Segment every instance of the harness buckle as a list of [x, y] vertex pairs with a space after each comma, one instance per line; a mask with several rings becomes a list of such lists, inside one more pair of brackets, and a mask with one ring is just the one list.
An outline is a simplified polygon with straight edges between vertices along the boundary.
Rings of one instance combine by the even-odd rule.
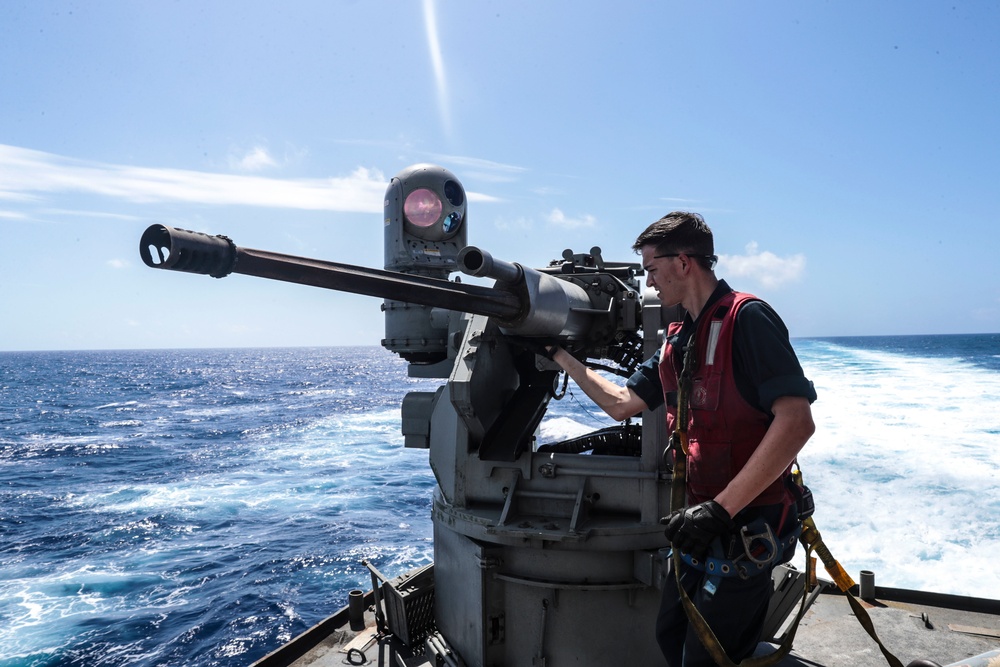
[[[774, 560], [778, 553], [778, 545], [772, 529], [768, 523], [764, 522], [764, 528], [763, 532], [751, 534], [747, 525], [740, 527], [740, 535], [743, 545], [744, 553], [749, 560], [758, 566], [763, 566]], [[760, 553], [760, 548], [764, 548], [763, 557], [758, 557], [755, 552]]]

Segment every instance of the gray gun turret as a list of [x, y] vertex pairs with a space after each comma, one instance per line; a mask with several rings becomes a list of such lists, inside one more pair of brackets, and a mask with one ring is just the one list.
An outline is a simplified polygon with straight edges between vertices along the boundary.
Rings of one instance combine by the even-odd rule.
[[[430, 165], [415, 165], [394, 176], [385, 195], [385, 270], [380, 270], [238, 247], [230, 238], [153, 225], [140, 239], [140, 255], [149, 267], [220, 276], [239, 273], [383, 298], [386, 337], [381, 344], [408, 360], [410, 376], [448, 378], [436, 391], [411, 391], [400, 406], [405, 446], [426, 449], [438, 484], [433, 501], [434, 541], [434, 619], [439, 636], [470, 666], [549, 664], [654, 664], [661, 658], [651, 632], [634, 631], [655, 616], [663, 574], [658, 550], [665, 543], [658, 519], [669, 510], [669, 469], [663, 458], [664, 416], [644, 414], [642, 424], [625, 423], [564, 442], [535, 446], [536, 432], [555, 391], [559, 368], [543, 356], [545, 344], [559, 343], [582, 359], [611, 359], [615, 365], [588, 363], [626, 375], [657, 347], [663, 320], [656, 298], [640, 299], [637, 264], [605, 262], [598, 247], [585, 254], [568, 251], [545, 267], [535, 269], [500, 260], [466, 243], [466, 190], [449, 171]], [[492, 288], [448, 279], [456, 272], [496, 280]], [[569, 643], [548, 641], [551, 636], [574, 637]], [[601, 632], [585, 631], [599, 617]]]

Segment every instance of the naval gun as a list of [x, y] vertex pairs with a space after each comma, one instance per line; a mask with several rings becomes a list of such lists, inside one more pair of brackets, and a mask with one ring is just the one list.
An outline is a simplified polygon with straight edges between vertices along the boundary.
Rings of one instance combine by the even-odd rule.
[[[431, 509], [434, 529], [433, 605], [411, 605], [412, 610], [430, 608], [427, 618], [405, 616], [403, 634], [413, 649], [433, 651], [446, 647], [470, 666], [656, 664], [661, 660], [653, 630], [665, 569], [659, 550], [667, 545], [658, 519], [669, 512], [670, 470], [663, 456], [665, 422], [661, 411], [564, 443], [536, 446], [535, 433], [558, 386], [559, 367], [545, 356], [546, 345], [560, 344], [588, 363], [626, 376], [657, 347], [664, 319], [654, 294], [641, 295], [639, 264], [606, 262], [597, 247], [586, 253], [565, 252], [546, 267], [535, 269], [500, 260], [466, 242], [467, 216], [465, 189], [451, 171], [431, 165], [414, 165], [392, 178], [385, 196], [385, 268], [381, 270], [242, 248], [229, 239], [153, 224], [140, 238], [140, 258], [150, 267], [222, 277], [238, 273], [383, 298], [386, 334], [381, 344], [407, 361], [410, 376], [448, 379], [437, 390], [408, 392], [401, 405], [402, 431], [406, 447], [427, 449], [437, 484]], [[448, 279], [454, 271], [495, 280], [491, 287]]]
[[[634, 281], [635, 265], [608, 265], [603, 262], [600, 248], [592, 248], [590, 254], [576, 254], [567, 249], [561, 262], [553, 261], [547, 269], [537, 270], [493, 258], [489, 252], [472, 246], [463, 247], [456, 257], [457, 268], [471, 276], [495, 278], [495, 288], [432, 277], [313, 259], [237, 246], [229, 237], [155, 225], [148, 227], [140, 241], [140, 256], [148, 267], [222, 277], [235, 273], [384, 298], [388, 322], [396, 326], [387, 327], [387, 334], [401, 327], [390, 318], [398, 308], [434, 308], [495, 318], [506, 334], [567, 345], [586, 356], [613, 359], [632, 370], [639, 359], [637, 330], [640, 302], [636, 286], [624, 281]], [[437, 336], [419, 337], [409, 330], [403, 338], [385, 338], [382, 344], [415, 365], [432, 364], [446, 357], [444, 339]]]

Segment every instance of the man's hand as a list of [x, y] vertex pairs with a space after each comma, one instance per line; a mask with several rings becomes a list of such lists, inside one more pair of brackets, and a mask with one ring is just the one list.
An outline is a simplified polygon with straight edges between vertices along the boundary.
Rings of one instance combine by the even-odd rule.
[[735, 524], [724, 508], [713, 499], [672, 513], [668, 516], [661, 518], [660, 523], [665, 524], [665, 535], [674, 548], [699, 560], [704, 560], [713, 539], [735, 528]]

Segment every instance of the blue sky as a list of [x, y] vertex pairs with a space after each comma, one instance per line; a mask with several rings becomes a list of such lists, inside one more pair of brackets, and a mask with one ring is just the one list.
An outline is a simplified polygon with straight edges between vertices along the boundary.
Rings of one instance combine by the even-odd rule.
[[794, 336], [1000, 332], [1000, 4], [993, 2], [623, 2], [390, 2], [110, 1], [102, 2], [2, 2], [0, 13], [0, 350], [377, 344], [384, 335], [379, 300], [238, 276], [222, 280], [148, 270], [137, 257], [138, 238], [153, 223], [230, 235], [237, 245], [382, 267], [381, 197], [391, 175], [418, 161], [440, 164], [455, 173], [470, 193], [469, 241], [504, 259], [541, 267], [568, 247], [582, 252], [597, 244], [609, 259], [632, 260], [631, 241], [649, 223], [675, 208], [702, 212], [715, 232], [721, 277], [774, 303]]

